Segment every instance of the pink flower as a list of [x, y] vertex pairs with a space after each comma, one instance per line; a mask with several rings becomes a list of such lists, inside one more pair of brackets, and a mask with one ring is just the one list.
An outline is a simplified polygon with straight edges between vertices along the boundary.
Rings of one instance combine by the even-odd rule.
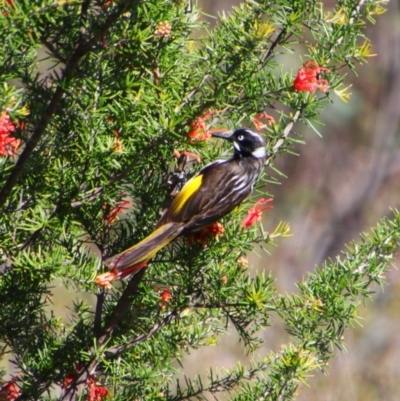
[[245, 229], [253, 225], [257, 222], [261, 221], [262, 217], [262, 212], [268, 209], [272, 209], [273, 207], [272, 205], [262, 206], [270, 202], [274, 199], [272, 198], [267, 198], [269, 199], [262, 198], [257, 201], [255, 205], [249, 209], [246, 216], [243, 220], [242, 224], [242, 228]]
[[303, 65], [298, 71], [295, 79], [293, 83], [294, 89], [297, 91], [308, 91], [312, 93], [317, 89], [318, 89], [325, 93], [329, 88], [329, 82], [325, 79], [319, 79], [319, 74], [323, 71], [329, 72], [330, 70], [324, 67], [320, 67], [317, 62], [313, 61], [306, 61]]
[[19, 147], [21, 141], [9, 134], [15, 130], [15, 126], [10, 120], [9, 114], [5, 111], [0, 114], [0, 156], [4, 156], [8, 155], [10, 156], [14, 156]]

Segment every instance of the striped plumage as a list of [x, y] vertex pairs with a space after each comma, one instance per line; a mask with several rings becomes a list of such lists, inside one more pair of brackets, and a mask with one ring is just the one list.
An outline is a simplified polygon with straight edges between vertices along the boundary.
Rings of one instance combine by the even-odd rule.
[[[238, 129], [225, 134], [219, 133], [212, 136], [225, 139], [233, 143], [234, 149], [234, 155], [228, 160], [219, 160], [207, 165], [182, 188], [160, 220], [151, 234], [139, 243], [119, 254], [107, 259], [104, 263], [118, 273], [149, 261], [158, 251], [180, 235], [187, 235], [197, 231], [215, 222], [238, 206], [252, 191], [254, 184], [262, 170], [266, 156], [265, 143], [261, 136], [247, 129]], [[119, 278], [125, 274], [118, 274]]]

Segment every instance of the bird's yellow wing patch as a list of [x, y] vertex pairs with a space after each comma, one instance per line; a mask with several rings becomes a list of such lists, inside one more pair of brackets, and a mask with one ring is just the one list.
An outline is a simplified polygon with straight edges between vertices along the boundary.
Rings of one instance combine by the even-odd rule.
[[177, 213], [181, 210], [192, 195], [196, 193], [199, 188], [201, 187], [202, 181], [203, 176], [201, 174], [189, 180], [186, 184], [175, 198], [172, 203], [170, 207], [173, 214]]

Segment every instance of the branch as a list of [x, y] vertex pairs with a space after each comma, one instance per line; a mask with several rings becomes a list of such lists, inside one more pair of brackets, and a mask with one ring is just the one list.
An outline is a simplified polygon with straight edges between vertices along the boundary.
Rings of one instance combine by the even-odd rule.
[[136, 274], [131, 278], [128, 284], [117, 303], [103, 330], [103, 333], [100, 337], [97, 343], [97, 347], [100, 347], [106, 343], [110, 338], [114, 329], [130, 307], [132, 297], [138, 292], [138, 289], [143, 277], [146, 270], [147, 269], [143, 268]]
[[169, 314], [160, 322], [155, 324], [148, 332], [144, 333], [137, 337], [131, 340], [127, 343], [113, 348], [106, 351], [106, 355], [109, 357], [117, 357], [129, 349], [142, 342], [150, 338], [168, 324], [174, 319], [180, 315], [179, 311], [175, 310]]
[[294, 115], [284, 129], [281, 135], [273, 147], [272, 151], [268, 156], [265, 165], [269, 165], [271, 162], [276, 156], [278, 152], [281, 147], [285, 142], [291, 131], [294, 125], [298, 120], [301, 114], [302, 108], [304, 107], [300, 106], [296, 111]]
[[[104, 328], [102, 334], [97, 341], [95, 346], [90, 349], [89, 352], [92, 356], [89, 362], [84, 367], [81, 372], [77, 375], [72, 383], [68, 387], [64, 394], [60, 397], [60, 401], [67, 400], [75, 400], [76, 394], [80, 393], [81, 389], [85, 384], [87, 380], [95, 371], [100, 361], [98, 350], [111, 338], [113, 331], [129, 308], [131, 303], [132, 298], [138, 291], [139, 285], [143, 278], [146, 269], [142, 269], [137, 274], [132, 277], [115, 307]], [[98, 302], [102, 303], [102, 297], [99, 297]]]

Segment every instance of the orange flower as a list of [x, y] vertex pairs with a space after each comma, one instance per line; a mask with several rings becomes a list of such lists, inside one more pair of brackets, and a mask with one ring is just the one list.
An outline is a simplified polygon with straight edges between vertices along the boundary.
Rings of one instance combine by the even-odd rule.
[[128, 209], [132, 206], [130, 200], [126, 199], [122, 199], [122, 200], [118, 202], [114, 209], [112, 209], [109, 213], [109, 208], [107, 203], [103, 205], [103, 209], [105, 212], [103, 216], [102, 221], [110, 225], [116, 220], [117, 216], [121, 214], [123, 211]]
[[111, 281], [124, 278], [132, 274], [136, 273], [143, 268], [147, 267], [148, 264], [145, 262], [123, 269], [125, 270], [118, 271], [117, 266], [115, 266], [112, 270], [97, 276], [94, 281], [97, 286], [109, 289], [111, 288]]
[[8, 155], [10, 156], [14, 156], [19, 147], [21, 141], [9, 134], [15, 130], [15, 126], [10, 120], [9, 114], [5, 111], [0, 114], [0, 156], [4, 156]]
[[101, 401], [105, 399], [109, 394], [109, 393], [108, 389], [99, 385], [99, 383], [93, 376], [89, 376], [87, 380], [86, 381], [86, 386], [88, 387], [89, 391], [89, 401]]
[[293, 84], [295, 91], [308, 91], [312, 93], [317, 89], [318, 89], [325, 93], [329, 88], [329, 82], [325, 79], [319, 79], [319, 76], [322, 71], [330, 72], [329, 68], [321, 67], [314, 61], [306, 61], [303, 65], [298, 71], [295, 79]]
[[170, 290], [168, 288], [164, 288], [166, 289], [163, 289], [160, 295], [160, 300], [159, 305], [164, 308], [170, 302], [172, 298], [172, 294]]
[[243, 221], [242, 225], [243, 229], [247, 228], [253, 225], [258, 221], [261, 221], [262, 216], [262, 212], [268, 209], [272, 209], [273, 207], [272, 205], [264, 206], [262, 206], [269, 202], [270, 202], [274, 199], [272, 198], [267, 198], [269, 199], [262, 198], [257, 201], [255, 205], [249, 209], [246, 216], [243, 220]]
[[[188, 134], [189, 138], [196, 141], [205, 141], [209, 140], [214, 130], [207, 130], [207, 124], [206, 120], [212, 117], [218, 110], [210, 110], [201, 116], [197, 116], [194, 121], [190, 125], [191, 129]], [[222, 130], [217, 130], [220, 131]]]
[[[89, 391], [89, 401], [101, 401], [105, 399], [110, 393], [105, 387], [100, 386], [97, 380], [92, 376], [88, 376], [85, 384]], [[61, 387], [65, 390], [77, 379], [78, 373], [82, 368], [80, 364], [77, 364], [75, 372], [70, 372], [64, 379]]]
[[201, 161], [201, 157], [192, 152], [186, 151], [179, 152], [179, 151], [175, 149], [173, 152], [173, 156], [178, 159], [180, 159], [182, 155], [186, 156], [188, 159], [189, 160], [193, 159], [194, 160], [198, 163], [202, 162]]
[[218, 222], [215, 222], [213, 223], [204, 229], [209, 233], [217, 240], [219, 240], [219, 237], [226, 232], [222, 224]]
[[[88, 392], [89, 397], [88, 398], [89, 401], [101, 401], [105, 399], [110, 393], [105, 387], [100, 386], [98, 382], [93, 375], [89, 375], [85, 383], [85, 384], [89, 391]], [[78, 373], [82, 368], [82, 364], [77, 364], [75, 370], [76, 371], [71, 372], [65, 377], [61, 386], [65, 391], [78, 377]]]
[[[264, 113], [258, 113], [253, 119], [253, 124], [258, 132], [268, 127], [268, 125], [269, 125], [275, 122], [275, 119], [271, 116], [268, 115]], [[268, 121], [266, 123], [262, 122], [263, 119]]]
[[217, 241], [221, 235], [224, 234], [225, 230], [222, 224], [218, 222], [215, 222], [191, 235], [186, 238], [186, 244], [189, 246], [196, 241], [200, 243], [203, 247], [207, 247], [207, 242], [210, 237], [214, 237]]
[[11, 380], [5, 383], [0, 389], [0, 400], [15, 400], [20, 396], [21, 392], [19, 386], [15, 383], [15, 379], [11, 379]]
[[72, 371], [70, 372], [65, 376], [61, 385], [61, 388], [65, 390], [76, 380], [77, 376], [77, 373], [84, 367], [79, 363], [78, 362], [75, 366], [75, 371]]

